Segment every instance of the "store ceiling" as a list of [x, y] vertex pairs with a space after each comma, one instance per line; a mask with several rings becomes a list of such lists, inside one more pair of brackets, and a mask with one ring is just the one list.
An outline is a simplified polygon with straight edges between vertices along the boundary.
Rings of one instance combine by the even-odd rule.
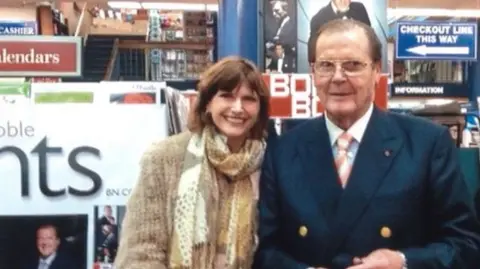
[[[109, 0], [89, 0], [69, 1], [51, 0], [53, 1], [37, 0], [0, 0], [0, 7], [20, 7], [31, 6], [36, 5], [43, 2], [73, 2], [82, 3], [86, 2], [96, 4], [106, 4]], [[162, 2], [169, 3], [180, 3], [213, 4], [218, 4], [218, 0], [138, 0], [134, 2], [154, 2], [158, 3]], [[132, 2], [132, 0], [116, 0], [114, 1]]]
[[480, 0], [421, 0], [423, 1], [415, 0], [388, 0], [388, 7], [393, 8], [425, 8], [448, 9], [480, 9]]
[[[423, 1], [415, 0], [387, 0], [389, 8], [432, 8], [455, 9], [480, 9], [480, 0], [421, 0]], [[35, 5], [41, 2], [50, 2], [43, 0], [0, 0], [0, 7], [18, 7]], [[218, 3], [218, 0], [140, 0], [143, 2], [163, 2], [190, 3], [197, 3], [214, 4]], [[81, 0], [77, 2], [99, 3], [104, 4], [108, 1], [106, 0]], [[128, 2], [128, 0], [115, 0], [118, 1], [123, 1]], [[58, 2], [61, 0], [53, 0]]]

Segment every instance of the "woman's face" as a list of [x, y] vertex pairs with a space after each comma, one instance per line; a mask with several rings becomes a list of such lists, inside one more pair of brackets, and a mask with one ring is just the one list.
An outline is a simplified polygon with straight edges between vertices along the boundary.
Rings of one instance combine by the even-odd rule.
[[211, 115], [214, 124], [220, 132], [230, 140], [235, 139], [245, 139], [256, 122], [257, 121], [260, 109], [260, 104], [258, 95], [246, 85], [242, 84], [231, 92], [219, 90], [207, 106], [207, 110]]

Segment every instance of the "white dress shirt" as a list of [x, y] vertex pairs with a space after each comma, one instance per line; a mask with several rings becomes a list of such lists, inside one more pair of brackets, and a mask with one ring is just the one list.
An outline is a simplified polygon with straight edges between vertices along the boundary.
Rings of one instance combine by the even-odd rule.
[[[349, 162], [353, 164], [354, 159], [357, 153], [358, 147], [361, 142], [368, 124], [373, 112], [373, 103], [372, 103], [366, 113], [351, 126], [347, 131], [353, 138], [352, 144], [350, 146], [347, 154]], [[336, 156], [336, 141], [345, 131], [339, 127], [329, 120], [327, 112], [325, 116], [326, 127], [329, 135], [330, 141], [331, 147], [332, 145], [333, 156]]]
[[54, 253], [52, 254], [46, 258], [40, 258], [39, 260], [39, 264], [38, 269], [49, 269], [52, 263], [56, 256], [56, 253]]

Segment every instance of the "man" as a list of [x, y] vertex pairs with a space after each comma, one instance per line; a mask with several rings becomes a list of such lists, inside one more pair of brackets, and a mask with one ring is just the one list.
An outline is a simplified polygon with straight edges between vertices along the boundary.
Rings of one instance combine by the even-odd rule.
[[371, 27], [353, 20], [335, 20], [328, 23], [321, 29], [316, 45], [316, 61], [314, 67], [314, 83], [320, 100], [326, 111], [325, 116], [308, 120], [282, 136], [268, 148], [260, 184], [258, 248], [253, 269], [300, 269], [313, 268], [346, 269], [430, 269], [477, 268], [480, 244], [480, 227], [474, 212], [473, 199], [469, 193], [457, 160], [456, 150], [447, 128], [427, 120], [380, 110], [373, 105], [375, 86], [381, 74], [381, 44]]
[[271, 50], [277, 43], [283, 44], [284, 49], [287, 50], [287, 55], [294, 51], [296, 47], [297, 39], [295, 33], [296, 29], [295, 22], [291, 18], [288, 13], [288, 2], [285, 0], [271, 0], [272, 12], [274, 17], [278, 23], [278, 27], [273, 38], [273, 40], [269, 40], [266, 45], [267, 50]]
[[326, 23], [332, 20], [337, 19], [352, 19], [360, 21], [370, 26], [371, 25], [369, 17], [365, 7], [362, 3], [358, 2], [353, 2], [350, 0], [332, 0], [329, 4], [325, 6], [315, 15], [314, 15], [310, 21], [310, 35], [308, 43], [308, 58], [310, 63], [315, 61], [314, 55], [315, 51], [315, 43], [317, 39], [317, 33], [320, 28]]
[[296, 71], [295, 69], [295, 65], [294, 60], [292, 57], [287, 54], [286, 55], [283, 47], [282, 44], [277, 43], [275, 46], [275, 54], [267, 68], [267, 72], [276, 73], [292, 73]]
[[108, 205], [104, 206], [104, 211], [103, 215], [99, 220], [99, 224], [100, 226], [105, 225], [116, 225], [115, 216], [114, 218], [113, 213], [112, 206]]
[[109, 261], [113, 263], [115, 259], [118, 247], [118, 242], [116, 234], [115, 234], [113, 226], [109, 224], [106, 224], [102, 226], [102, 232], [104, 236], [104, 240], [101, 244], [101, 248], [104, 250], [104, 254], [108, 256], [109, 257]]
[[60, 239], [58, 236], [57, 228], [52, 225], [45, 225], [37, 228], [37, 236], [36, 241], [39, 257], [37, 260], [31, 262], [25, 266], [25, 269], [63, 269], [67, 268], [72, 269], [77, 269], [78, 267], [70, 258], [63, 253], [59, 252], [58, 249], [60, 245]]

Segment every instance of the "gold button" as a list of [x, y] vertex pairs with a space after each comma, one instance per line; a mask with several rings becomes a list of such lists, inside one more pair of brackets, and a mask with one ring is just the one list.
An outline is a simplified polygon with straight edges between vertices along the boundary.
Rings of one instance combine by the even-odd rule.
[[387, 227], [382, 227], [380, 231], [381, 236], [384, 238], [390, 238], [392, 234], [391, 229]]
[[307, 235], [308, 231], [307, 227], [305, 226], [300, 226], [299, 231], [298, 229], [299, 234], [301, 237], [305, 237]]

